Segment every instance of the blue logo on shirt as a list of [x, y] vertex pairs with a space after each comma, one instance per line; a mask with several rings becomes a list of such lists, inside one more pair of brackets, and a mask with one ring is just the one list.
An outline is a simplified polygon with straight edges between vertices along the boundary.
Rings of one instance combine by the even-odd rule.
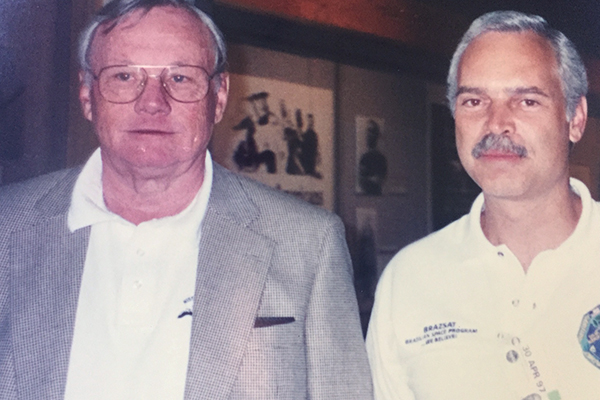
[[600, 304], [593, 309], [584, 315], [578, 334], [578, 338], [585, 357], [594, 365], [600, 369]]

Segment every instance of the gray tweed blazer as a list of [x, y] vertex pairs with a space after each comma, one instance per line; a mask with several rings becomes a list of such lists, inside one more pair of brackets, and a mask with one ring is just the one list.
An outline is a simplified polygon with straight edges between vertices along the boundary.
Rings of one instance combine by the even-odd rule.
[[[369, 369], [359, 324], [350, 263], [341, 222], [332, 214], [229, 172], [215, 164], [213, 187], [202, 231], [193, 314], [190, 354], [184, 399], [370, 399], [372, 390]], [[72, 189], [80, 170], [72, 168], [0, 189], [0, 400], [43, 400], [63, 399], [79, 291], [90, 231], [89, 227], [70, 233], [66, 222]]]

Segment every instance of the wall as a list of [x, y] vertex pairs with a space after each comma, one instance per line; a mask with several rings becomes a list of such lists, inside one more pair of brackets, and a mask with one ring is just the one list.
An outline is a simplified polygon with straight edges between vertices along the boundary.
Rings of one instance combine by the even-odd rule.
[[[354, 233], [356, 229], [356, 208], [371, 208], [377, 210], [378, 246], [387, 251], [395, 252], [402, 247], [427, 233], [427, 156], [426, 89], [425, 82], [404, 75], [379, 72], [341, 64], [339, 72], [338, 87], [339, 159], [339, 213], [345, 221], [350, 232]], [[381, 196], [373, 196], [357, 193], [356, 182], [357, 161], [356, 146], [356, 130], [355, 119], [357, 115], [373, 116], [383, 119], [385, 123], [382, 136], [385, 141], [385, 151], [388, 162], [388, 175]], [[387, 187], [392, 181], [401, 182], [401, 186]]]
[[83, 117], [78, 95], [79, 93], [79, 69], [78, 52], [79, 36], [81, 31], [87, 23], [93, 13], [102, 6], [102, 0], [77, 0], [73, 2], [70, 44], [71, 57], [69, 86], [70, 94], [68, 111], [69, 115], [68, 140], [66, 149], [67, 155], [66, 166], [70, 167], [84, 163], [98, 145], [91, 123]]
[[228, 105], [223, 119], [215, 128], [211, 145], [213, 159], [230, 169], [269, 185], [301, 197], [305, 200], [329, 209], [334, 209], [334, 187], [333, 142], [335, 125], [333, 119], [334, 63], [316, 58], [304, 57], [247, 46], [231, 45], [229, 62], [231, 75]]
[[[302, 57], [251, 46], [234, 44], [229, 46], [229, 60], [231, 72], [271, 78], [335, 90], [336, 107], [335, 114], [337, 159], [336, 210], [344, 220], [352, 239], [356, 227], [356, 208], [373, 208], [378, 212], [379, 246], [393, 252], [427, 233], [427, 106], [426, 82], [404, 75], [381, 72], [345, 65], [340, 65], [324, 60]], [[383, 135], [389, 171], [388, 182], [400, 182], [402, 187], [385, 188], [382, 196], [370, 196], [357, 193], [356, 182], [356, 132], [355, 119], [357, 115], [372, 116], [386, 120]]]
[[599, 201], [600, 197], [600, 131], [600, 118], [589, 117], [584, 134], [581, 140], [573, 147], [570, 158], [571, 171], [571, 175], [583, 181], [588, 187], [593, 198]]
[[233, 73], [244, 74], [275, 79], [328, 89], [334, 89], [335, 67], [334, 63], [322, 59], [303, 57], [287, 53], [271, 51], [263, 48], [229, 43], [228, 48], [228, 58], [229, 70]]
[[[387, 73], [340, 64], [338, 76], [338, 106], [337, 117], [339, 133], [338, 150], [339, 203], [338, 211], [346, 226], [348, 241], [355, 269], [355, 280], [363, 325], [365, 329], [371, 310], [376, 279], [391, 257], [401, 248], [428, 233], [428, 197], [429, 189], [427, 143], [427, 94], [425, 82], [406, 75]], [[358, 156], [356, 151], [357, 141], [356, 115], [373, 117], [384, 121], [382, 136], [384, 143], [378, 147], [387, 157], [388, 175], [384, 183], [381, 197], [358, 193], [356, 183]], [[372, 215], [376, 216], [367, 231], [360, 225]]]
[[[66, 152], [69, 61], [69, 49], [62, 44], [68, 43], [70, 24], [70, 1], [52, 0], [14, 0], [0, 2], [0, 129], [2, 129], [0, 146], [4, 146], [5, 154], [0, 158], [1, 182], [6, 183], [20, 180], [64, 167]], [[6, 151], [6, 146], [11, 146], [10, 151]]]
[[[377, 277], [390, 258], [401, 248], [429, 233], [429, 194], [428, 129], [427, 116], [428, 92], [426, 82], [405, 74], [385, 72], [337, 63], [315, 58], [304, 57], [247, 45], [233, 44], [229, 46], [230, 72], [274, 79], [333, 90], [335, 97], [335, 180], [335, 210], [341, 217], [346, 227], [348, 244], [353, 258], [361, 312], [365, 326], [369, 316]], [[378, 148], [386, 156], [388, 173], [383, 185], [383, 194], [377, 196], [362, 194], [357, 184], [357, 164], [360, 156], [357, 152], [357, 116], [370, 117], [382, 122], [382, 132]], [[373, 230], [372, 242], [366, 244], [360, 228], [361, 220], [375, 215], [370, 223]], [[276, 105], [270, 104], [272, 110], [277, 114]]]

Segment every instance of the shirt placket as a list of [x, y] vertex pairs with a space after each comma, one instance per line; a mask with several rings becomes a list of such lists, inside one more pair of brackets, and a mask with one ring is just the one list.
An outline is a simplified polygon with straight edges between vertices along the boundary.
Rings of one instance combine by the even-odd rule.
[[[504, 296], [499, 296], [502, 300], [501, 308], [502, 320], [501, 327], [498, 337], [502, 350], [505, 354], [505, 363], [508, 379], [519, 394], [518, 400], [539, 400], [554, 399], [556, 391], [551, 385], [553, 381], [550, 375], [552, 372], [543, 361], [545, 356], [542, 344], [536, 342], [536, 338], [532, 334], [533, 328], [546, 301], [543, 295], [552, 289], [546, 287], [540, 291], [540, 285], [545, 285], [533, 276], [524, 273], [519, 276], [515, 273], [522, 265], [508, 249], [504, 249], [502, 256], [504, 267], [512, 269], [514, 273], [507, 278], [504, 286]], [[503, 290], [501, 286], [499, 290]]]
[[538, 393], [530, 366], [529, 359], [531, 352], [527, 342], [526, 333], [532, 317], [531, 313], [535, 306], [531, 296], [531, 290], [526, 276], [518, 259], [507, 247], [502, 245], [497, 247], [495, 256], [497, 271], [496, 293], [494, 294], [498, 300], [498, 331], [496, 335], [498, 354], [497, 352], [498, 361], [504, 366], [505, 376], [512, 393], [517, 394], [515, 400], [537, 400]]
[[147, 229], [138, 226], [135, 231], [130, 241], [124, 250], [125, 265], [121, 287], [120, 323], [124, 326], [143, 328], [151, 325], [151, 311], [153, 278], [152, 275], [152, 268], [150, 263], [153, 258], [151, 242], [148, 239]]

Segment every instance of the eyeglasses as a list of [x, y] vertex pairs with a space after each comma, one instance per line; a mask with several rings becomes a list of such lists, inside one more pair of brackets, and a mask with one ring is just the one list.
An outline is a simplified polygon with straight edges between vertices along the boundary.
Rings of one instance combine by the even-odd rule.
[[[102, 68], [95, 78], [98, 82], [100, 94], [109, 102], [123, 104], [132, 102], [139, 98], [144, 90], [148, 77], [159, 78], [167, 94], [178, 102], [188, 103], [200, 101], [207, 95], [209, 88], [209, 83], [217, 73], [210, 75], [202, 67], [189, 65], [171, 66], [129, 65], [115, 65]], [[149, 74], [147, 70], [161, 69], [160, 74]]]

